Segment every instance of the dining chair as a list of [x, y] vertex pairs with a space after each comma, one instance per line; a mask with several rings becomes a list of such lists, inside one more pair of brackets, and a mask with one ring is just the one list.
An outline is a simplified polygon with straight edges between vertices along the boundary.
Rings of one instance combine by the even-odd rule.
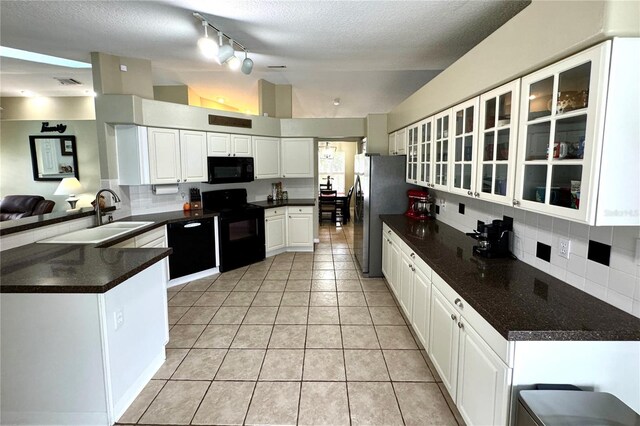
[[319, 197], [319, 221], [321, 222], [324, 220], [330, 220], [335, 223], [336, 221], [337, 201], [337, 191], [333, 190], [322, 190]]

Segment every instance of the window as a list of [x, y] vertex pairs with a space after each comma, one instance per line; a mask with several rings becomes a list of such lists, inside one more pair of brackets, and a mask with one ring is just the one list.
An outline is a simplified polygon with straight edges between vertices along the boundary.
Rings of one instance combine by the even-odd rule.
[[344, 193], [345, 191], [345, 153], [341, 151], [336, 151], [330, 156], [323, 156], [324, 149], [322, 146], [319, 150], [319, 184], [326, 184], [328, 175], [331, 179], [332, 189]]

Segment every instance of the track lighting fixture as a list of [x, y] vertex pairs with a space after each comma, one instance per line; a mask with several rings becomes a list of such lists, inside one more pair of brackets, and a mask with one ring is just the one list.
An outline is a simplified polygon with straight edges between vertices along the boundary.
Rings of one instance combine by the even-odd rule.
[[[241, 44], [219, 30], [207, 21], [203, 16], [194, 11], [193, 16], [200, 20], [205, 29], [205, 36], [198, 41], [198, 45], [204, 55], [209, 59], [215, 59], [222, 65], [227, 65], [229, 69], [236, 71], [240, 69], [244, 74], [249, 75], [252, 71], [254, 63], [248, 56], [248, 50]], [[207, 28], [209, 27], [218, 32], [218, 43], [208, 37]], [[235, 48], [236, 46], [245, 53], [245, 60], [237, 58]], [[223, 44], [223, 36], [229, 40], [229, 44]]]

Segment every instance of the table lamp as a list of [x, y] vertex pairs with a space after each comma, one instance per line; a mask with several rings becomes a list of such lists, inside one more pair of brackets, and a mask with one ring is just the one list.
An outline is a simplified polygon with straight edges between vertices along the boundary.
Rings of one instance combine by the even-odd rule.
[[70, 210], [76, 210], [76, 204], [80, 198], [77, 198], [75, 194], [82, 192], [84, 189], [82, 185], [77, 178], [73, 177], [74, 178], [63, 178], [53, 195], [69, 195], [69, 197], [65, 200], [70, 204], [71, 208]]

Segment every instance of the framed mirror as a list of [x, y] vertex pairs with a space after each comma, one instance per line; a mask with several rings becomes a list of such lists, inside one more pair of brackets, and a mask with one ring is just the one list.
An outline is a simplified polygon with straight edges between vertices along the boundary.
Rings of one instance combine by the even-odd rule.
[[58, 181], [68, 177], [74, 177], [79, 180], [78, 162], [76, 147], [76, 140], [75, 136], [70, 135], [62, 136], [29, 136], [34, 180], [39, 181]]

